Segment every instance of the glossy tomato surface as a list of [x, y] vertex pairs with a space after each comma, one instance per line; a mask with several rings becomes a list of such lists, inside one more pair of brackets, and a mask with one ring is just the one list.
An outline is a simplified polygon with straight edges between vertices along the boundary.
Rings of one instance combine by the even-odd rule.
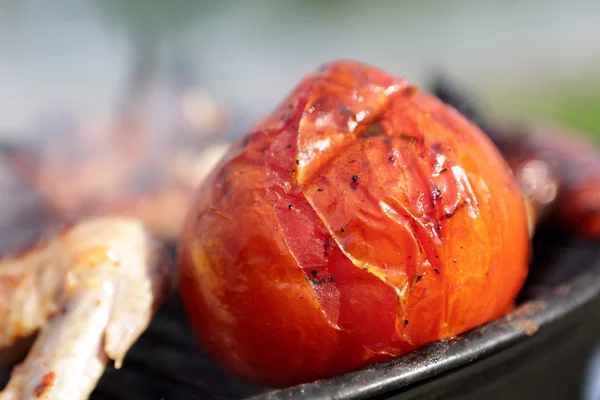
[[278, 387], [328, 377], [402, 354], [430, 342], [448, 338], [503, 315], [510, 310], [527, 274], [528, 235], [524, 204], [515, 180], [502, 157], [480, 130], [453, 109], [401, 79], [365, 64], [339, 60], [306, 77], [276, 109], [238, 142], [200, 189], [181, 238], [180, 258], [181, 292], [190, 321], [203, 344], [225, 367], [247, 379]]

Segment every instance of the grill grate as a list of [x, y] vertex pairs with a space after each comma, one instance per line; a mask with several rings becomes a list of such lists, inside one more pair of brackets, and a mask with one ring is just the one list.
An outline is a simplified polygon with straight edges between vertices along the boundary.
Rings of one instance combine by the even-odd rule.
[[172, 295], [153, 321], [148, 329], [130, 351], [124, 361], [123, 367], [116, 371], [112, 366], [107, 369], [90, 400], [124, 400], [175, 399], [179, 400], [212, 399], [238, 399], [259, 393], [258, 390], [236, 379], [217, 366], [201, 348], [187, 324], [181, 303], [177, 295]]
[[[120, 370], [116, 370], [110, 365], [106, 370], [90, 400], [158, 400], [241, 399], [261, 392], [260, 390], [241, 382], [217, 366], [201, 348], [187, 325], [180, 300], [175, 293], [161, 309], [147, 330], [128, 353]], [[4, 387], [8, 381], [9, 371], [0, 371], [0, 387]]]

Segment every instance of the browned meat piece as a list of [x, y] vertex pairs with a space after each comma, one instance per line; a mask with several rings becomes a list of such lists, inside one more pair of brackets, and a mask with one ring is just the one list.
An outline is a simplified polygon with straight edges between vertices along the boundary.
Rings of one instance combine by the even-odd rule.
[[500, 136], [502, 131], [498, 130], [496, 141], [516, 175], [527, 197], [532, 199], [541, 217], [550, 213], [565, 226], [568, 230], [591, 237], [600, 237], [600, 149], [597, 144], [580, 133], [574, 132], [561, 128], [544, 124], [534, 124], [525, 133]]

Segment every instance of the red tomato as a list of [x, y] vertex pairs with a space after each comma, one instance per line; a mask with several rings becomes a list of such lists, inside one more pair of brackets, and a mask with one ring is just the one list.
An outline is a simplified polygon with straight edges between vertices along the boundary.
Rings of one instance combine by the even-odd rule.
[[247, 379], [278, 387], [332, 376], [411, 351], [428, 343], [453, 336], [508, 313], [527, 275], [528, 235], [524, 203], [515, 179], [500, 154], [483, 133], [458, 112], [399, 78], [367, 65], [349, 61], [334, 62], [306, 77], [277, 109], [237, 143], [201, 188], [182, 235], [180, 255], [181, 293], [191, 323], [205, 347], [223, 366]]

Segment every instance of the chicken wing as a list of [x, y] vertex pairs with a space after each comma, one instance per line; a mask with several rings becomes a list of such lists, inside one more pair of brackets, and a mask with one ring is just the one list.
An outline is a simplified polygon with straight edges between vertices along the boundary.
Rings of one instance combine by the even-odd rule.
[[162, 247], [138, 220], [126, 218], [98, 218], [81, 222], [44, 241], [25, 253], [0, 260], [0, 348], [9, 347], [19, 340], [40, 331], [38, 336], [24, 361], [13, 369], [8, 385], [0, 394], [0, 400], [40, 398], [49, 399], [85, 399], [89, 397], [109, 360], [114, 360], [118, 369], [126, 353], [148, 325], [154, 313], [169, 292], [172, 272]]

